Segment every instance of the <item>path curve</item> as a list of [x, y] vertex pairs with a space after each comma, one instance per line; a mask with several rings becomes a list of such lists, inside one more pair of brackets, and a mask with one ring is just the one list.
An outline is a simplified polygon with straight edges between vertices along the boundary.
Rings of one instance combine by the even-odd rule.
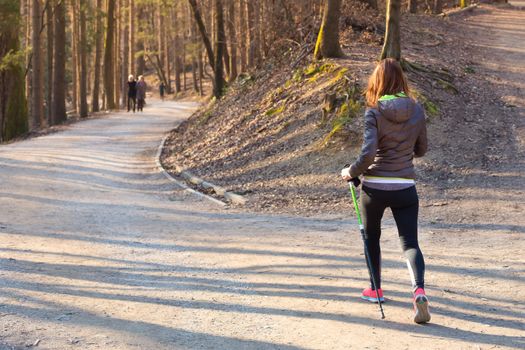
[[77, 123], [67, 131], [0, 147], [0, 349], [26, 349], [36, 344], [39, 349], [353, 349], [372, 348], [390, 349], [525, 348], [523, 293], [524, 272], [522, 226], [516, 226], [516, 232], [508, 232], [507, 227], [485, 225], [464, 229], [463, 225], [422, 223], [420, 236], [427, 263], [428, 292], [432, 301], [433, 323], [423, 327], [412, 323], [409, 279], [390, 216], [386, 219], [383, 232], [383, 277], [388, 301], [385, 305], [386, 321], [379, 320], [377, 309], [357, 298], [367, 279], [359, 233], [347, 212], [338, 217], [308, 218], [246, 214], [223, 209], [180, 190], [157, 171], [153, 157], [163, 134], [189, 114], [192, 105], [166, 102], [148, 106], [144, 114], [117, 113], [105, 118]]

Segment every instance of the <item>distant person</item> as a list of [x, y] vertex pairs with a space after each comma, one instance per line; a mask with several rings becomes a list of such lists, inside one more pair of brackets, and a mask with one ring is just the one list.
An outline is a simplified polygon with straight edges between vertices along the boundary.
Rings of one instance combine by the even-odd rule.
[[381, 252], [380, 248], [381, 222], [385, 209], [390, 208], [394, 217], [412, 283], [413, 302], [415, 312], [414, 323], [427, 323], [430, 319], [429, 302], [424, 289], [425, 262], [418, 241], [418, 215], [419, 203], [415, 184], [414, 157], [422, 157], [427, 151], [426, 125], [424, 109], [413, 98], [400, 64], [391, 58], [380, 61], [369, 79], [366, 95], [367, 108], [364, 118], [365, 127], [363, 144], [360, 155], [352, 165], [343, 169], [341, 175], [345, 181], [353, 181], [356, 186], [360, 184], [359, 176], [364, 175], [362, 179], [361, 202], [365, 235], [365, 243], [368, 249], [371, 266], [376, 283], [362, 292], [362, 299], [377, 303], [377, 299], [384, 300], [383, 292], [381, 288]]
[[138, 111], [143, 111], [143, 107], [144, 109], [146, 95], [147, 85], [145, 81], [143, 76], [141, 74], [137, 83], [137, 95]]
[[161, 99], [162, 100], [164, 100], [165, 92], [165, 85], [162, 81], [159, 86], [159, 91]]
[[127, 85], [128, 83], [128, 96], [127, 107], [127, 111], [130, 112], [130, 110], [136, 111], [136, 107], [137, 87], [137, 83], [133, 75], [129, 75]]

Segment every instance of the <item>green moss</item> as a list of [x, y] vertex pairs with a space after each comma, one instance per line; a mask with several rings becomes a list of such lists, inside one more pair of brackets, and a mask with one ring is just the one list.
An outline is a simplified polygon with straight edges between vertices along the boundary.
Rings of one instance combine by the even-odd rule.
[[350, 99], [343, 103], [337, 113], [335, 118], [332, 122], [332, 127], [330, 131], [324, 138], [321, 143], [321, 147], [325, 147], [334, 136], [340, 133], [356, 118], [361, 114], [362, 110], [362, 104], [359, 100], [355, 99]]
[[293, 74], [292, 79], [294, 82], [298, 82], [302, 81], [303, 77], [303, 73], [300, 69], [296, 69]]
[[467, 73], [471, 74], [475, 73], [475, 72], [474, 68], [470, 66], [466, 66], [465, 68], [464, 66], [464, 72]]
[[304, 69], [303, 73], [306, 77], [317, 74], [320, 70], [318, 69], [320, 68], [318, 64], [312, 63]]
[[435, 117], [439, 115], [440, 111], [439, 106], [433, 101], [428, 98], [419, 91], [415, 89], [414, 94], [416, 98], [421, 104], [424, 107], [425, 111], [429, 117]]
[[284, 104], [278, 107], [274, 107], [266, 111], [265, 114], [267, 116], [273, 116], [279, 114], [283, 112], [285, 108], [285, 106]]

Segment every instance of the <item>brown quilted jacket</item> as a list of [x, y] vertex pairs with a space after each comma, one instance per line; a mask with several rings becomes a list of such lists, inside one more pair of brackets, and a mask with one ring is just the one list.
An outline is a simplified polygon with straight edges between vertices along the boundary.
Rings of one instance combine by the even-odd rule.
[[415, 175], [413, 157], [422, 157], [427, 151], [426, 123], [424, 111], [420, 104], [407, 97], [396, 97], [398, 98], [378, 102], [378, 108], [369, 108], [365, 113], [365, 128], [363, 145], [360, 156], [350, 167], [350, 176], [356, 177], [362, 174], [371, 176], [390, 177], [396, 177], [414, 179]]

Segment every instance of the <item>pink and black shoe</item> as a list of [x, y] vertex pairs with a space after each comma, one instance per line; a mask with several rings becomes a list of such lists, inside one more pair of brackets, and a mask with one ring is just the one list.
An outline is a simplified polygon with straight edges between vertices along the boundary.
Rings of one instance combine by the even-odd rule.
[[429, 309], [429, 302], [427, 297], [423, 288], [418, 288], [414, 293], [414, 309], [415, 311], [414, 322], [419, 324], [426, 323], [430, 321], [431, 317]]
[[[376, 290], [371, 289], [373, 288], [368, 288], [363, 290], [361, 297], [361, 299], [366, 300], [373, 303], [378, 303]], [[381, 287], [379, 290], [378, 288], [379, 300], [381, 303], [385, 301]]]

